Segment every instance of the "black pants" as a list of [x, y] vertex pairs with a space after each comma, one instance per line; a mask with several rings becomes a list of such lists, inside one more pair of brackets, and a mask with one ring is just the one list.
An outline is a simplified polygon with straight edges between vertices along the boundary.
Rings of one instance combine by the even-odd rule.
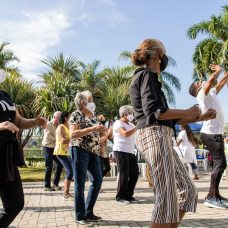
[[22, 209], [23, 209], [24, 205], [24, 195], [20, 175], [17, 167], [15, 167], [15, 178], [13, 182], [8, 182], [0, 183], [0, 195], [3, 205], [4, 211], [0, 211], [0, 226], [1, 228], [5, 228], [9, 226]]
[[55, 148], [43, 147], [44, 152], [45, 156], [45, 164], [46, 168], [45, 175], [45, 187], [51, 187], [51, 178], [53, 166], [53, 161], [54, 161], [56, 165], [55, 170], [54, 178], [53, 180], [53, 184], [56, 186], [58, 186], [60, 179], [61, 174], [63, 166], [59, 160], [58, 160], [57, 156], [53, 155], [54, 149]]
[[224, 143], [222, 135], [208, 134], [201, 133], [201, 139], [204, 144], [205, 144], [211, 155], [213, 160], [213, 167], [211, 175], [211, 180], [209, 192], [207, 198], [214, 197], [218, 198], [220, 197], [219, 190], [219, 184], [222, 177], [222, 175], [227, 166], [226, 161], [226, 159], [224, 149]]
[[110, 171], [111, 168], [110, 167], [109, 158], [108, 157], [106, 158], [100, 157], [100, 161], [102, 174], [103, 177], [107, 175], [106, 174]]
[[127, 153], [125, 152], [116, 151], [114, 152], [117, 163], [117, 165], [119, 172], [119, 176], [118, 185], [117, 189], [116, 200], [124, 199], [125, 200], [131, 200], [133, 196], [135, 187], [137, 182], [139, 173], [138, 166], [136, 158], [134, 154]]

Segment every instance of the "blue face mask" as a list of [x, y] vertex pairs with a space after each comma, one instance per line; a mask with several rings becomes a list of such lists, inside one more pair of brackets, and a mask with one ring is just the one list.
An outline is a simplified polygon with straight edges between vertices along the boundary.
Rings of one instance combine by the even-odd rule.
[[168, 64], [168, 57], [165, 55], [164, 54], [160, 60], [161, 61], [160, 64], [160, 71], [164, 71], [166, 68]]

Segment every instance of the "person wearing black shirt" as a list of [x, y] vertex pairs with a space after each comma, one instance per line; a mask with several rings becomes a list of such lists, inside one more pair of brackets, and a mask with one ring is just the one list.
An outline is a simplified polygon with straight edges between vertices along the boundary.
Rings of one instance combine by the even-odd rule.
[[[4, 210], [0, 210], [0, 227], [5, 228], [9, 226], [15, 218], [19, 212], [23, 209], [24, 203], [24, 197], [21, 179], [19, 174], [18, 167], [23, 164], [23, 157], [19, 148], [20, 147], [16, 138], [16, 133], [21, 129], [27, 129], [39, 126], [46, 127], [46, 120], [43, 118], [38, 116], [33, 119], [25, 119], [20, 115], [11, 99], [7, 93], [1, 90], [0, 91], [0, 149], [1, 147], [0, 156], [0, 196], [3, 204]], [[0, 84], [4, 81], [5, 77], [5, 73], [1, 69]]]
[[[175, 123], [181, 124], [203, 120], [209, 118], [214, 118], [215, 114], [214, 110], [210, 110], [202, 116], [197, 105], [185, 110], [179, 109], [169, 109], [165, 96], [162, 90], [162, 85], [159, 80], [160, 72], [164, 70], [169, 62], [163, 45], [159, 40], [151, 39], [146, 39], [140, 44], [139, 48], [132, 53], [132, 60], [133, 64], [141, 67], [136, 70], [130, 86], [130, 92], [131, 102], [133, 107], [137, 125], [137, 147], [144, 157], [148, 165], [154, 186], [155, 200], [155, 204], [152, 218], [151, 227], [155, 228], [168, 227], [177, 227], [186, 212], [189, 211], [195, 212], [197, 203], [197, 191], [188, 174], [184, 166], [177, 155], [173, 150], [172, 139], [174, 131], [174, 127]], [[179, 196], [179, 205], [177, 191], [181, 193]]]

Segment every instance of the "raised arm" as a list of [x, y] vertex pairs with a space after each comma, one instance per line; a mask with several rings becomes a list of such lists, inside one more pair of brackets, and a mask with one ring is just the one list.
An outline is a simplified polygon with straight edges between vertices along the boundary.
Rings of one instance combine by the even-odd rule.
[[216, 89], [217, 95], [219, 93], [224, 86], [224, 85], [228, 83], [228, 72], [225, 72], [221, 80], [219, 81], [215, 87]]
[[210, 75], [210, 76], [206, 83], [204, 84], [203, 89], [206, 96], [207, 96], [211, 88], [214, 84], [216, 80], [221, 72], [221, 68], [220, 66], [215, 64], [211, 64], [210, 66], [211, 70], [215, 71]]

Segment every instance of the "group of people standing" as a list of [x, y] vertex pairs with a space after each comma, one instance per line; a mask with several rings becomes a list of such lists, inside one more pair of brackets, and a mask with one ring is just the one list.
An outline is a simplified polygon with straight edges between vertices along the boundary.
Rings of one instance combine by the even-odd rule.
[[[64, 191], [63, 195], [64, 199], [74, 198], [75, 204], [75, 214], [76, 222], [83, 225], [91, 221], [96, 221], [102, 218], [95, 215], [93, 209], [97, 198], [101, 188], [103, 178], [110, 170], [109, 158], [107, 152], [107, 139], [113, 140], [113, 148], [119, 171], [119, 175], [116, 199], [119, 202], [132, 202], [137, 200], [133, 196], [135, 187], [138, 177], [138, 167], [136, 157], [134, 153], [135, 138], [136, 126], [130, 122], [134, 119], [132, 106], [122, 106], [119, 111], [120, 119], [115, 122], [112, 129], [105, 126], [105, 116], [100, 114], [97, 118], [94, 114], [96, 105], [93, 101], [93, 95], [88, 91], [84, 91], [76, 94], [75, 101], [76, 109], [71, 115], [66, 112], [58, 112], [54, 113], [53, 120], [48, 122], [47, 126], [44, 132], [43, 146], [45, 154], [46, 167], [45, 180], [45, 186], [44, 190], [49, 191], [60, 190], [59, 182], [62, 169], [63, 166], [66, 171], [66, 177], [64, 183]], [[91, 183], [86, 200], [84, 199], [85, 183], [88, 176]], [[56, 165], [53, 185], [51, 185], [51, 173], [53, 166], [53, 160]], [[69, 191], [72, 180], [74, 180], [74, 197]]]
[[[108, 159], [106, 150], [107, 140], [113, 138], [113, 149], [118, 166], [119, 174], [116, 198], [117, 202], [135, 202], [134, 191], [139, 174], [137, 162], [134, 152], [135, 141], [140, 152], [144, 157], [149, 168], [149, 172], [152, 179], [155, 198], [155, 204], [152, 216], [151, 228], [177, 227], [187, 211], [195, 212], [198, 198], [197, 190], [188, 174], [186, 169], [178, 156], [174, 151], [172, 141], [175, 131], [175, 123], [185, 126], [190, 122], [204, 121], [201, 138], [212, 154], [214, 165], [212, 173], [210, 190], [205, 202], [207, 206], [221, 207], [225, 208], [224, 204], [225, 198], [221, 196], [218, 189], [222, 174], [227, 165], [224, 156], [224, 147], [221, 142], [223, 131], [223, 119], [222, 110], [217, 99], [216, 95], [227, 82], [227, 72], [219, 83], [212, 89], [213, 84], [221, 70], [220, 66], [212, 65], [213, 74], [205, 85], [195, 83], [190, 86], [190, 94], [197, 97], [200, 107], [195, 105], [187, 109], [169, 109], [159, 78], [163, 70], [167, 67], [168, 61], [165, 48], [161, 41], [154, 39], [145, 39], [132, 54], [132, 63], [138, 67], [135, 72], [130, 87], [130, 97], [132, 106], [125, 105], [119, 109], [119, 118], [110, 129], [105, 126], [105, 118], [102, 114], [98, 118], [94, 115], [96, 107], [92, 95], [89, 91], [77, 92], [75, 99], [76, 110], [70, 114], [66, 112], [56, 112], [52, 121], [48, 122], [46, 128], [46, 120], [40, 117], [29, 120], [22, 118], [18, 113], [9, 96], [1, 90], [0, 99], [8, 104], [11, 109], [0, 108], [0, 131], [1, 143], [4, 147], [4, 153], [0, 153], [4, 160], [0, 159], [0, 182], [0, 193], [5, 211], [0, 217], [0, 227], [7, 227], [23, 207], [23, 192], [16, 160], [11, 161], [7, 160], [7, 153], [17, 154], [16, 147], [12, 147], [15, 141], [16, 133], [20, 128], [25, 129], [39, 125], [45, 128], [43, 144], [45, 155], [46, 168], [45, 179], [45, 190], [52, 191], [60, 189], [59, 182], [63, 166], [66, 171], [66, 177], [64, 183], [64, 199], [74, 198], [75, 214], [75, 222], [82, 225], [92, 221], [100, 220], [102, 218], [94, 214], [94, 207], [101, 188], [103, 177], [111, 167], [107, 165]], [[87, 176], [91, 182], [86, 199], [84, 195]], [[51, 173], [54, 160], [56, 165], [56, 172], [51, 186]], [[71, 181], [74, 181], [74, 195], [69, 192]], [[136, 127], [132, 122], [135, 117]], [[10, 164], [11, 170], [4, 162]], [[21, 189], [15, 193], [15, 189]], [[20, 202], [15, 206], [15, 202]], [[183, 143], [184, 137], [180, 143]]]

